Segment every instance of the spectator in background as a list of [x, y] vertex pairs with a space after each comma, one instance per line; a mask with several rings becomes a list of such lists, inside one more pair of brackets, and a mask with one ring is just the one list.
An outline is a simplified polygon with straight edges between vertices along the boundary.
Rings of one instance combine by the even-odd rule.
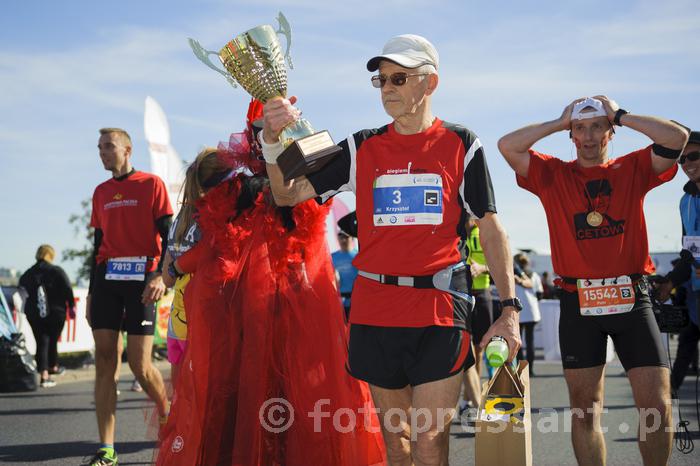
[[481, 386], [480, 382], [483, 352], [480, 346], [483, 337], [494, 321], [492, 296], [490, 292], [490, 286], [491, 282], [488, 265], [480, 242], [479, 229], [474, 218], [470, 217], [468, 221], [468, 231], [467, 238], [459, 243], [460, 252], [465, 261], [469, 265], [472, 278], [471, 293], [475, 300], [471, 323], [472, 331], [472, 341], [469, 358], [473, 358], [476, 364], [464, 371], [463, 390], [462, 400], [460, 400], [459, 412], [460, 417], [470, 405], [475, 408], [480, 405]]
[[[680, 388], [691, 365], [697, 360], [698, 344], [700, 340], [700, 329], [698, 325], [698, 301], [695, 299], [692, 281], [688, 281], [681, 286], [680, 289], [685, 289], [687, 293], [676, 293], [677, 295], [686, 294], [686, 299], [685, 303], [688, 309], [689, 318], [690, 318], [688, 325], [681, 330], [678, 337], [678, 343], [676, 355], [671, 372], [671, 389], [675, 392]], [[674, 301], [674, 305], [678, 304]]]
[[[522, 271], [522, 275], [516, 279], [516, 295], [522, 302], [523, 308], [520, 314], [520, 327], [521, 335], [524, 331], [524, 340], [526, 344], [526, 359], [527, 359], [531, 376], [535, 376], [534, 369], [534, 358], [535, 354], [534, 337], [534, 327], [541, 319], [538, 301], [543, 292], [543, 288], [541, 280], [538, 274], [531, 269], [530, 265], [530, 261], [527, 255], [522, 252], [514, 256], [514, 263], [518, 265]], [[517, 358], [522, 359], [522, 347]]]
[[490, 291], [490, 281], [489, 270], [483, 250], [480, 243], [479, 234], [479, 229], [474, 219], [470, 218], [468, 222], [467, 257], [466, 260], [470, 267], [470, 271], [472, 276], [472, 286], [471, 293], [475, 300], [475, 304], [472, 319], [472, 335], [475, 346], [476, 372], [481, 375], [481, 361], [482, 352], [479, 346], [485, 333], [494, 321], [492, 299]]
[[57, 383], [49, 376], [63, 373], [64, 368], [58, 366], [57, 343], [65, 322], [67, 310], [75, 317], [75, 302], [70, 282], [64, 270], [58, 266], [52, 264], [55, 257], [55, 251], [50, 245], [44, 244], [39, 247], [36, 253], [36, 263], [21, 276], [19, 283], [26, 297], [25, 313], [32, 329], [37, 344], [36, 355], [37, 368], [40, 375], [40, 386], [46, 388], [53, 387]]
[[340, 249], [332, 254], [332, 260], [335, 271], [335, 274], [345, 313], [345, 317], [346, 323], [349, 318], [352, 288], [358, 273], [357, 269], [353, 266], [352, 262], [356, 255], [354, 238], [342, 231], [339, 231], [338, 238]]
[[689, 181], [683, 186], [684, 193], [680, 202], [680, 212], [682, 224], [683, 244], [684, 250], [679, 258], [673, 262], [674, 268], [657, 287], [657, 297], [660, 302], [666, 301], [670, 296], [672, 289], [676, 288], [676, 295], [686, 293], [686, 303], [691, 322], [680, 332], [676, 358], [671, 371], [671, 388], [675, 391], [680, 387], [691, 363], [695, 358], [700, 338], [700, 329], [698, 325], [698, 303], [700, 299], [700, 271], [697, 251], [693, 251], [695, 243], [700, 235], [700, 229], [697, 222], [700, 217], [700, 131], [691, 131], [687, 145], [678, 161]]
[[557, 299], [556, 290], [555, 292], [555, 287], [548, 271], [544, 271], [541, 276], [542, 282], [542, 286], [543, 290], [541, 299]]

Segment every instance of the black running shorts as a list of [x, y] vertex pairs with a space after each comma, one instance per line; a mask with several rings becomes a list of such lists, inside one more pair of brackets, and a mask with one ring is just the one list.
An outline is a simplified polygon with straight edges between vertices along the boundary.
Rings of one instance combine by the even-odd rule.
[[453, 327], [432, 326], [416, 328], [386, 327], [352, 324], [350, 331], [348, 370], [352, 376], [373, 385], [387, 389], [399, 389], [409, 385], [414, 386], [447, 378], [468, 368], [466, 364], [470, 345], [470, 336], [465, 330]]
[[106, 329], [117, 331], [123, 330], [131, 335], [154, 335], [156, 313], [155, 304], [144, 305], [141, 301], [143, 292], [148, 281], [154, 276], [155, 272], [146, 275], [145, 281], [122, 281], [105, 279], [106, 264], [97, 264], [91, 296], [91, 326], [93, 330]]
[[561, 309], [559, 325], [559, 343], [564, 369], [586, 368], [604, 365], [606, 361], [607, 335], [612, 338], [617, 354], [626, 372], [635, 367], [656, 366], [668, 367], [668, 360], [653, 312], [646, 279], [642, 278], [635, 286], [636, 300], [634, 307], [631, 311], [621, 314], [594, 316], [581, 316], [580, 311], [578, 293], [561, 290]]

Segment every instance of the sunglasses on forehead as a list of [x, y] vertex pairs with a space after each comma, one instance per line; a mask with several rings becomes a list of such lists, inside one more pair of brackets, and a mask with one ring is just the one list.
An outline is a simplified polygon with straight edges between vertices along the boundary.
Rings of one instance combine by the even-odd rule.
[[700, 158], [700, 151], [695, 151], [684, 155], [681, 155], [679, 159], [678, 160], [678, 164], [682, 165], [687, 161], [695, 162], [696, 161]]
[[409, 74], [405, 72], [396, 72], [388, 76], [381, 74], [373, 76], [371, 78], [372, 85], [376, 88], [383, 88], [388, 79], [394, 86], [403, 86], [407, 81], [408, 77], [421, 76], [425, 76], [431, 73], [425, 73]]

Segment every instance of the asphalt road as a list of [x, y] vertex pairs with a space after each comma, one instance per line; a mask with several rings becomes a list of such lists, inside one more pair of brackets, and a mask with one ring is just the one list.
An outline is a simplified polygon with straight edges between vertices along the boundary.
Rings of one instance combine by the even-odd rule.
[[[67, 375], [57, 378], [58, 386], [29, 393], [0, 394], [0, 464], [17, 465], [41, 465], [51, 466], [66, 465], [77, 466], [85, 463], [98, 447], [98, 440], [94, 408], [92, 371], [70, 371]], [[120, 465], [149, 465], [153, 454], [154, 441], [149, 440], [145, 419], [153, 406], [144, 394], [129, 391], [134, 376], [124, 371], [119, 387], [121, 393], [118, 398], [117, 425], [117, 446]], [[158, 364], [162, 369], [168, 366]]]
[[[97, 449], [97, 440], [90, 370], [70, 371], [59, 380], [59, 386], [30, 393], [0, 394], [0, 464], [15, 465], [41, 465], [52, 466], [81, 464]], [[536, 368], [538, 376], [531, 381], [533, 420], [533, 457], [535, 465], [575, 465], [565, 413], [569, 403], [560, 364], [538, 362]], [[606, 408], [603, 423], [607, 430], [608, 465], [642, 465], [636, 442], [636, 414], [629, 385], [621, 368], [613, 364], [609, 366], [606, 375]], [[154, 443], [149, 439], [144, 418], [152, 406], [143, 394], [128, 391], [132, 377], [125, 369], [120, 386], [117, 419], [117, 448], [121, 465], [150, 465]], [[686, 456], [674, 449], [671, 465], [700, 465], [700, 438], [695, 410], [695, 377], [687, 379], [682, 391], [682, 415], [690, 421], [696, 450]], [[452, 426], [450, 465], [474, 465], [474, 435], [468, 427], [456, 422]], [[544, 433], [536, 426], [546, 421], [547, 428], [555, 432]], [[165, 375], [167, 365], [158, 363]]]
[[[570, 438], [570, 418], [567, 414], [569, 403], [567, 390], [560, 363], [546, 363], [536, 360], [535, 365], [537, 376], [531, 379], [532, 441], [533, 466], [575, 466], [576, 463]], [[607, 451], [607, 464], [611, 466], [641, 466], [642, 461], [637, 444], [637, 423], [638, 417], [634, 404], [631, 389], [621, 366], [613, 361], [606, 369], [605, 392], [605, 407], [607, 411], [603, 416], [602, 427], [608, 431], [605, 435]], [[689, 454], [682, 454], [674, 448], [670, 465], [690, 465], [697, 466], [700, 462], [700, 437], [695, 409], [695, 377], [687, 378], [681, 393], [681, 413], [685, 420], [691, 420], [692, 434], [696, 449]], [[452, 425], [452, 436], [450, 458], [450, 465], [474, 465], [474, 435], [457, 422]]]

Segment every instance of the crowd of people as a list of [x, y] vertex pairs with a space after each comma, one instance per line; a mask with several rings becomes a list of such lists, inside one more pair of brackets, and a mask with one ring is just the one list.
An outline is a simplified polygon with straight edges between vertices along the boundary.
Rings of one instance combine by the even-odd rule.
[[[120, 331], [127, 332], [129, 366], [155, 405], [161, 422], [158, 465], [293, 465], [448, 464], [450, 423], [460, 410], [479, 405], [483, 350], [492, 337], [502, 336], [508, 344], [510, 361], [519, 353], [522, 335], [531, 374], [535, 363], [534, 327], [541, 318], [538, 299], [560, 298], [559, 340], [571, 407], [585, 414], [573, 417], [572, 443], [578, 464], [605, 465], [605, 439], [600, 429], [607, 339], [609, 335], [631, 385], [637, 409], [660, 412], [661, 423], [638, 445], [645, 465], [667, 464], [672, 449], [671, 414], [665, 399], [679, 386], [698, 340], [697, 299], [700, 295], [700, 251], [692, 251], [657, 290], [662, 301], [676, 288], [686, 287], [694, 322], [681, 336], [685, 352], [676, 360], [673, 382], [652, 307], [652, 288], [646, 277], [655, 271], [649, 255], [643, 204], [645, 193], [673, 178], [680, 164], [689, 179], [681, 204], [684, 239], [700, 238], [700, 135], [671, 120], [629, 113], [604, 95], [573, 100], [557, 118], [516, 130], [500, 138], [497, 147], [514, 172], [518, 185], [540, 198], [547, 217], [555, 279], [534, 272], [527, 254], [511, 254], [506, 232], [499, 219], [484, 147], [474, 131], [434, 116], [431, 99], [439, 87], [439, 54], [426, 38], [410, 34], [393, 37], [366, 65], [391, 123], [379, 128], [360, 130], [340, 143], [340, 153], [321, 169], [286, 182], [276, 159], [285, 148], [279, 140], [282, 130], [301, 116], [294, 97], [250, 102], [246, 128], [226, 142], [202, 151], [187, 170], [182, 208], [175, 220], [163, 181], [131, 167], [131, 137], [120, 128], [100, 129], [99, 155], [112, 177], [95, 189], [91, 225], [96, 230], [87, 314], [96, 344], [95, 404], [101, 445], [89, 465], [115, 465], [115, 375]], [[298, 413], [314, 412], [323, 399], [330, 414], [344, 408], [363, 415], [349, 429], [337, 430], [331, 418], [298, 416], [290, 428], [280, 433], [265, 427], [260, 406], [282, 398]], [[167, 343], [174, 393], [169, 401], [161, 374], [151, 363], [156, 303], [168, 286], [175, 290]], [[329, 200], [343, 190], [355, 193], [358, 248], [350, 232], [339, 232], [340, 252], [329, 255], [324, 229]], [[42, 341], [37, 357], [44, 384], [57, 369], [54, 336], [60, 317], [31, 324]], [[32, 276], [53, 274], [55, 287], [66, 287], [65, 274], [51, 264], [54, 252], [42, 245], [35, 265], [22, 280], [31, 300], [40, 295]], [[558, 131], [567, 131], [576, 150], [576, 160], [569, 161], [533, 150], [534, 143]], [[613, 159], [607, 149], [618, 127], [640, 132], [652, 141], [651, 145]], [[47, 291], [51, 310], [72, 302], [68, 291]], [[423, 416], [424, 429], [414, 430], [411, 416]], [[640, 416], [640, 425], [651, 428], [649, 417]]]

